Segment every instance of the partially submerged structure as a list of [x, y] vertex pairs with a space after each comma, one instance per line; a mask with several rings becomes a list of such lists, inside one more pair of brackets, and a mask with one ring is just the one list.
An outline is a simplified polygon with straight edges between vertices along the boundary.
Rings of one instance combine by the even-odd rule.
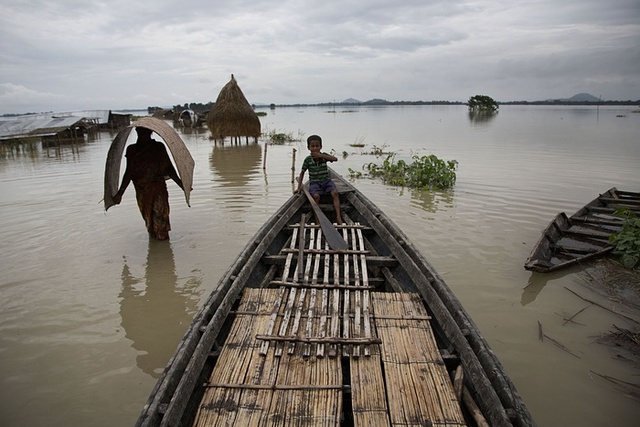
[[153, 117], [164, 120], [173, 120], [174, 116], [174, 114], [173, 110], [165, 109], [161, 109], [163, 110], [157, 110], [153, 112], [152, 117]]
[[82, 111], [78, 111], [67, 113], [63, 113], [70, 115], [84, 118], [97, 126], [101, 130], [119, 130], [130, 125], [131, 123], [131, 118], [132, 114], [115, 112], [111, 110], [84, 110]]
[[189, 109], [185, 109], [178, 113], [177, 118], [178, 125], [181, 127], [196, 127], [201, 125], [202, 120], [200, 114], [193, 110]]
[[43, 142], [72, 142], [83, 140], [85, 135], [91, 135], [95, 132], [101, 130], [119, 129], [128, 126], [130, 122], [131, 114], [125, 114], [115, 113], [110, 110], [90, 110], [61, 113], [31, 114], [13, 117], [0, 120], [0, 140], [17, 140], [33, 138], [41, 138]]
[[95, 129], [96, 125], [90, 121], [82, 117], [72, 116], [66, 116], [62, 117], [49, 115], [39, 115], [29, 115], [16, 117], [9, 120], [4, 120], [0, 121], [0, 140], [18, 140], [34, 138], [39, 138], [46, 142], [59, 141], [70, 141], [83, 140], [85, 135], [90, 133]]
[[118, 130], [130, 125], [131, 123], [131, 114], [125, 113], [119, 113], [109, 110], [107, 119], [106, 124], [104, 122], [100, 123], [101, 127], [116, 130]]
[[237, 142], [242, 137], [248, 138], [252, 137], [256, 143], [261, 133], [261, 124], [258, 116], [253, 109], [241, 90], [232, 73], [231, 80], [222, 88], [214, 105], [207, 117], [207, 125], [212, 134], [211, 139], [223, 141], [228, 137]]

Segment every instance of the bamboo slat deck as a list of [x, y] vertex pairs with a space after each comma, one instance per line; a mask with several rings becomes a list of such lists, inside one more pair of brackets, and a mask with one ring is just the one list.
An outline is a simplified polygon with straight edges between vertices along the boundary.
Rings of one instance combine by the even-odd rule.
[[[345, 423], [360, 426], [465, 426], [459, 404], [429, 323], [429, 317], [418, 294], [371, 292], [367, 275], [367, 252], [359, 224], [339, 228], [350, 248], [342, 252], [330, 251], [318, 227], [304, 224], [304, 217], [301, 225], [294, 227], [290, 244], [282, 253], [286, 258], [283, 274], [271, 282], [278, 287], [244, 289], [234, 322], [209, 380], [194, 425], [201, 426], [252, 426], [265, 425], [336, 426]], [[344, 420], [343, 404], [351, 406], [354, 420]]]

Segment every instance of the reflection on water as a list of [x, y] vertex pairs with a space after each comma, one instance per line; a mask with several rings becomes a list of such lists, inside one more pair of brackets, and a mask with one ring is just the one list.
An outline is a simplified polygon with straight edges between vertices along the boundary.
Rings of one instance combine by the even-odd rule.
[[20, 157], [38, 158], [40, 151], [39, 149], [40, 143], [41, 142], [37, 141], [15, 142], [7, 141], [3, 141], [0, 145], [0, 157], [4, 159], [14, 159]]
[[528, 280], [527, 286], [523, 290], [521, 300], [521, 305], [525, 306], [535, 301], [538, 296], [549, 282], [560, 279], [568, 274], [574, 274], [575, 272], [573, 268], [569, 268], [561, 271], [546, 273], [532, 272]]
[[42, 144], [44, 155], [49, 158], [60, 158], [71, 155], [74, 160], [78, 160], [80, 154], [84, 147], [84, 143], [72, 142], [63, 143], [59, 142], [44, 142], [43, 140]]
[[70, 158], [77, 160], [79, 156], [85, 149], [85, 142], [47, 142], [28, 139], [23, 141], [2, 141], [0, 144], [0, 159], [15, 159], [23, 157], [38, 160], [41, 158]]
[[484, 124], [488, 124], [496, 118], [498, 112], [487, 111], [483, 111], [469, 110], [468, 115], [469, 121], [473, 124], [477, 125]]
[[449, 208], [453, 207], [455, 198], [455, 193], [453, 189], [437, 191], [411, 190], [411, 194], [412, 204], [418, 207], [425, 212], [434, 213], [439, 209], [444, 208]]
[[546, 285], [548, 281], [547, 275], [535, 280], [534, 276], [539, 273], [533, 273], [528, 282], [527, 286], [523, 290], [521, 298], [521, 305], [525, 306], [535, 301], [537, 297]]
[[[256, 197], [260, 197], [264, 192], [264, 188], [255, 187], [259, 182], [258, 178], [262, 171], [261, 166], [262, 156], [261, 145], [253, 142], [246, 143], [214, 144], [209, 156], [211, 171], [213, 178], [215, 191], [212, 195], [213, 202], [224, 208], [231, 221], [238, 224], [242, 229], [247, 221], [247, 216], [256, 206]], [[234, 229], [240, 230], [234, 224]]]
[[546, 273], [532, 272], [522, 293], [521, 301], [521, 305], [525, 306], [535, 301], [549, 283], [552, 283], [556, 281], [560, 281], [565, 278], [574, 276], [582, 271], [580, 268], [573, 266], [558, 270]]
[[209, 130], [204, 126], [193, 127], [189, 126], [179, 126], [175, 122], [173, 126], [176, 131], [180, 133], [184, 136], [188, 135], [192, 135], [196, 136], [199, 135], [208, 136]]
[[133, 342], [132, 347], [138, 350], [137, 365], [142, 371], [156, 378], [160, 375], [172, 354], [171, 346], [164, 346], [164, 341], [178, 344], [192, 318], [187, 308], [194, 304], [189, 300], [190, 295], [183, 290], [179, 290], [173, 253], [170, 241], [159, 241], [150, 238], [144, 276], [140, 278], [134, 277], [125, 257], [122, 272], [122, 288], [120, 294], [120, 312], [122, 320], [121, 324], [126, 332], [125, 336]]
[[218, 144], [214, 145], [210, 157], [210, 164], [213, 172], [218, 175], [223, 186], [244, 186], [250, 179], [252, 174], [260, 169], [262, 157], [261, 145], [254, 143], [248, 143], [244, 144]]

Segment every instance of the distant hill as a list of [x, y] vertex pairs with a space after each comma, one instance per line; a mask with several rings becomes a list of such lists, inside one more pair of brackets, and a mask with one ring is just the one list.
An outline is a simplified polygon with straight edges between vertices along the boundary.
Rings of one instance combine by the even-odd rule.
[[600, 101], [600, 99], [588, 93], [581, 93], [573, 96], [574, 97], [569, 98], [569, 101], [576, 102], [596, 102]]
[[592, 95], [588, 93], [580, 93], [568, 98], [550, 99], [546, 101], [553, 102], [599, 102], [600, 100], [599, 98]]
[[391, 102], [386, 100], [382, 99], [375, 98], [370, 100], [364, 101], [364, 102], [357, 99], [352, 98], [348, 98], [341, 102], [341, 104], [352, 105], [361, 105], [359, 104], [368, 105], [386, 105], [391, 104]]

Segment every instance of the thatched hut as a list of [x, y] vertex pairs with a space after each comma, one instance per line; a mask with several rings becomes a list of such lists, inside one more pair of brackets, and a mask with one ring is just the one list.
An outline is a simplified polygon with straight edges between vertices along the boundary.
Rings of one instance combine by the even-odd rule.
[[247, 138], [252, 137], [256, 143], [261, 133], [261, 124], [259, 118], [242, 92], [232, 74], [231, 79], [221, 90], [213, 107], [209, 112], [207, 119], [207, 125], [212, 134], [211, 138], [215, 140], [223, 140], [229, 136], [237, 142], [239, 138], [243, 136]]

